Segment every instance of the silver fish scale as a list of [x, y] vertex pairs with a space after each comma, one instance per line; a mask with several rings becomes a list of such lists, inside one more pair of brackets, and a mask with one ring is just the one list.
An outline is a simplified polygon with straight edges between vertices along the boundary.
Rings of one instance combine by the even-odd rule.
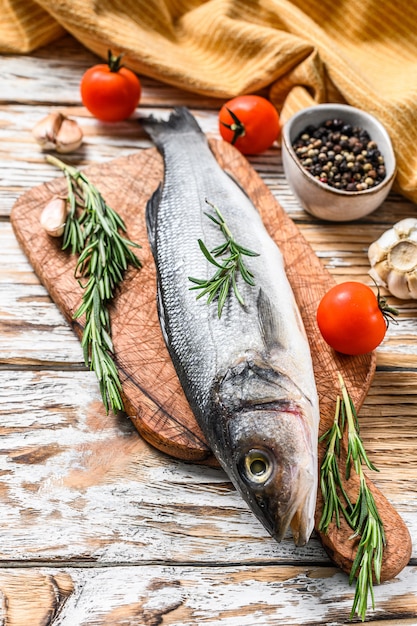
[[[284, 348], [286, 363], [278, 364], [281, 370], [299, 378], [307, 395], [314, 396], [315, 384], [305, 376], [309, 370], [304, 331], [299, 329], [302, 324], [283, 267], [282, 257], [277, 247], [268, 234], [254, 205], [232, 178], [220, 169], [203, 136], [196, 138], [194, 134], [168, 137], [164, 146], [165, 174], [162, 197], [158, 210], [156, 237], [157, 261], [166, 328], [171, 348], [177, 356], [201, 404], [207, 406], [214, 382], [245, 354], [265, 352], [264, 339], [261, 332], [257, 302], [259, 289], [263, 290], [276, 307], [276, 322], [281, 331], [277, 340], [281, 353]], [[234, 296], [229, 297], [219, 320], [215, 301], [209, 307], [203, 298], [196, 300], [197, 292], [189, 290], [192, 284], [187, 277], [208, 278], [216, 270], [204, 257], [198, 246], [198, 238], [202, 239], [209, 250], [225, 241], [219, 229], [204, 213], [214, 213], [206, 199], [219, 208], [237, 242], [259, 253], [260, 257], [245, 257], [247, 265], [255, 275], [256, 288], [247, 285], [242, 279], [237, 283], [245, 301], [245, 307], [241, 306]]]

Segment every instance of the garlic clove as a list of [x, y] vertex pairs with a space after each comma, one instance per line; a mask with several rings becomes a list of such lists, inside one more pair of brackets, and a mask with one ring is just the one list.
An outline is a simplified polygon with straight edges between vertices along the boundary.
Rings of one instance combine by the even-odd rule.
[[72, 120], [68, 118], [64, 118], [56, 136], [56, 151], [60, 153], [66, 153], [71, 152], [79, 148], [83, 140], [83, 134], [81, 129], [75, 120]]
[[407, 236], [407, 238], [408, 240], [416, 243], [417, 245], [417, 226], [416, 228], [411, 230]]
[[371, 264], [373, 266], [379, 263], [385, 259], [387, 254], [387, 249], [383, 248], [380, 244], [379, 239], [371, 244], [368, 249], [368, 257]]
[[44, 207], [40, 216], [40, 224], [47, 234], [53, 237], [61, 237], [65, 228], [65, 223], [67, 215], [67, 204], [66, 200], [55, 196]]
[[68, 118], [60, 112], [54, 112], [45, 117], [36, 124], [32, 131], [34, 137], [41, 147], [45, 150], [55, 150], [61, 153], [67, 153], [77, 149], [81, 144], [83, 140], [83, 133], [77, 122]]
[[386, 231], [381, 235], [377, 241], [378, 245], [382, 250], [387, 251], [394, 245], [398, 242], [398, 238], [397, 234], [394, 228], [393, 228]]
[[61, 125], [64, 116], [58, 112], [54, 112], [39, 121], [32, 130], [33, 136], [43, 149], [55, 149], [55, 139]]
[[397, 269], [391, 268], [391, 269], [387, 277], [387, 287], [391, 294], [396, 297], [402, 299], [410, 299], [410, 294], [409, 290], [407, 286], [407, 282], [405, 274]]
[[385, 287], [387, 282], [387, 278], [391, 268], [388, 263], [386, 258], [381, 261], [373, 265], [369, 273], [374, 279], [377, 283]]
[[406, 218], [394, 224], [393, 229], [396, 234], [398, 238], [409, 238], [412, 232], [417, 232], [417, 219], [413, 218]]
[[407, 275], [407, 280], [408, 288], [410, 296], [409, 297], [413, 299], [417, 299], [417, 269]]

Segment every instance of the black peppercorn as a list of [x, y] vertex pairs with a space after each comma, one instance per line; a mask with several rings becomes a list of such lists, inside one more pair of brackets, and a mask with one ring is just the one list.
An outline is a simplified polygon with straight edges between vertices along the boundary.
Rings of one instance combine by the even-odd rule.
[[384, 159], [376, 143], [365, 129], [352, 125], [341, 119], [330, 119], [325, 121], [317, 127], [310, 125], [302, 131], [293, 143], [293, 147], [297, 157], [304, 168], [319, 181], [332, 187], [352, 192], [363, 190], [376, 186], [385, 178], [386, 174]]

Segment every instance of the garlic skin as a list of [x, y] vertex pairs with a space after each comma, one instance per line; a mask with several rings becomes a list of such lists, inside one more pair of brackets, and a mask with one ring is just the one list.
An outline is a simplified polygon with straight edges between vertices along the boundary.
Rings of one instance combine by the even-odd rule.
[[387, 288], [392, 295], [400, 299], [417, 299], [417, 218], [406, 218], [397, 223], [393, 227], [382, 234], [380, 238], [370, 245], [368, 251], [368, 256], [371, 266], [369, 273], [377, 283]]
[[40, 224], [47, 234], [53, 237], [60, 237], [64, 232], [67, 215], [67, 202], [62, 198], [54, 196], [44, 207], [40, 216]]
[[48, 150], [55, 148], [55, 139], [63, 120], [63, 115], [58, 112], [54, 112], [39, 121], [32, 130], [32, 134], [41, 147]]
[[83, 133], [77, 122], [68, 118], [60, 112], [53, 112], [38, 122], [32, 130], [32, 134], [43, 150], [55, 150], [60, 153], [69, 153], [79, 148], [83, 140]]
[[60, 153], [69, 153], [79, 148], [83, 140], [83, 134], [81, 129], [75, 120], [64, 117], [64, 118], [55, 139], [56, 147], [56, 151]]

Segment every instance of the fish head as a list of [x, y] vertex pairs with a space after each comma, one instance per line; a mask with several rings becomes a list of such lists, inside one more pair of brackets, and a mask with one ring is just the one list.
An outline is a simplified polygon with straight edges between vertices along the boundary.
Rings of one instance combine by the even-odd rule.
[[226, 461], [226, 465], [232, 468], [233, 481], [254, 513], [272, 536], [278, 541], [282, 540], [290, 526], [296, 546], [304, 545], [308, 541], [314, 526], [314, 518], [317, 489], [317, 443], [312, 440], [311, 430], [301, 408], [295, 404], [289, 403], [266, 408], [246, 409], [230, 419], [228, 425], [230, 458]]

